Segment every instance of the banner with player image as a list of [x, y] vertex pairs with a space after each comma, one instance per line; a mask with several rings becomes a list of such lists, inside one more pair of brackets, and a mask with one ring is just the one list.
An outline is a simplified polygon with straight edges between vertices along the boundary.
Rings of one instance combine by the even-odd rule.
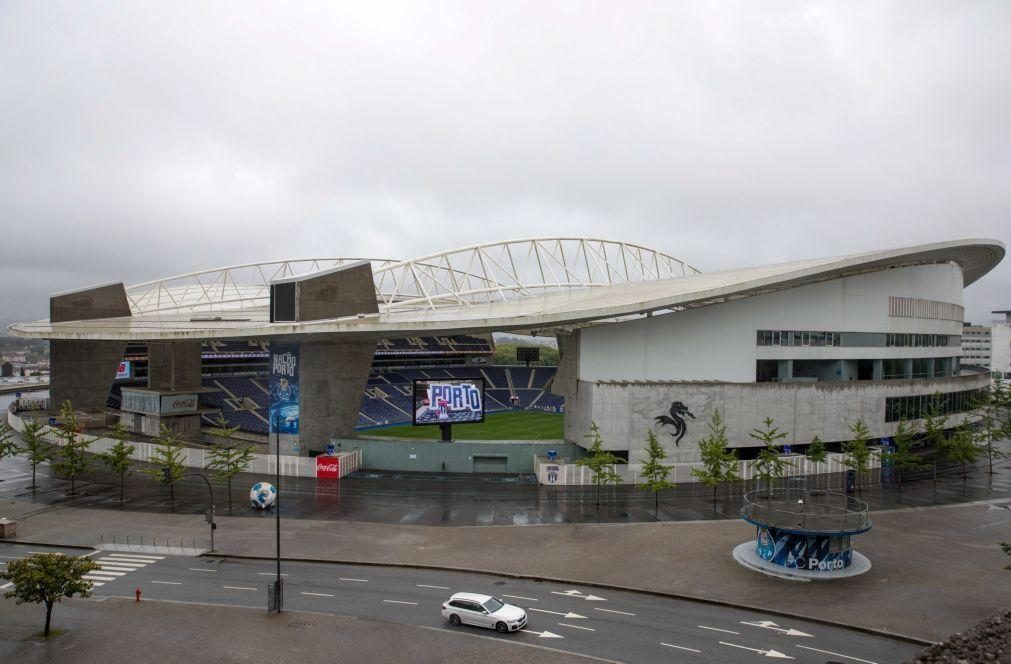
[[270, 434], [299, 435], [299, 346], [295, 344], [278, 344], [271, 344], [269, 385], [270, 399], [269, 414]]
[[480, 379], [435, 379], [431, 380], [415, 380], [413, 384], [414, 405], [413, 416], [413, 425], [480, 423], [484, 421], [484, 381]]

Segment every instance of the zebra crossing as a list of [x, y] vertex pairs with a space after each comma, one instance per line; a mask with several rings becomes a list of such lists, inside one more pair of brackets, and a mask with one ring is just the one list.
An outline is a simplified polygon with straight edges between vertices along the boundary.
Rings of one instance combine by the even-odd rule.
[[95, 558], [95, 562], [99, 564], [100, 568], [81, 577], [92, 582], [92, 586], [99, 587], [109, 582], [114, 581], [136, 570], [155, 563], [165, 558], [162, 556], [127, 553], [110, 553], [100, 558]]

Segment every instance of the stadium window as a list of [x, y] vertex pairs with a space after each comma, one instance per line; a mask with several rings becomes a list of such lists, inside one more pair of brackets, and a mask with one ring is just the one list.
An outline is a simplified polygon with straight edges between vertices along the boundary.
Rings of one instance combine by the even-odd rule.
[[810, 346], [810, 333], [806, 332], [801, 332], [801, 346]]
[[772, 346], [779, 346], [782, 344], [780, 343], [781, 337], [779, 331], [772, 331]]

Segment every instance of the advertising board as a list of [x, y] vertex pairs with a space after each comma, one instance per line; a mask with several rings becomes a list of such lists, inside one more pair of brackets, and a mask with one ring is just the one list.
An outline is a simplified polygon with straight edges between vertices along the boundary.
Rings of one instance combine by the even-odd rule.
[[340, 458], [323, 455], [316, 456], [316, 477], [319, 479], [339, 479], [340, 475]]
[[197, 412], [198, 402], [197, 394], [180, 394], [178, 395], [163, 395], [161, 398], [161, 408], [160, 413], [164, 415], [191, 413]]
[[299, 346], [295, 344], [284, 344], [278, 343], [271, 346], [269, 389], [270, 395], [269, 420], [271, 435], [276, 433], [298, 435], [299, 431], [300, 400], [299, 393]]
[[414, 405], [413, 410], [413, 425], [424, 425], [476, 423], [484, 422], [484, 381], [479, 379], [434, 379], [432, 380], [415, 380], [413, 384]]
[[128, 360], [124, 360], [119, 363], [118, 369], [115, 378], [117, 380], [124, 379], [128, 379], [132, 377], [132, 362]]

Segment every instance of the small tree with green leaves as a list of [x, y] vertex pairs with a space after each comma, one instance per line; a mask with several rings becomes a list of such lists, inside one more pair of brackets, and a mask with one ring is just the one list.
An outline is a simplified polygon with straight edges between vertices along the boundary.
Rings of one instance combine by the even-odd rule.
[[953, 435], [949, 438], [946, 450], [947, 456], [950, 460], [960, 464], [962, 468], [963, 481], [967, 480], [967, 466], [980, 458], [985, 452], [985, 448], [981, 447], [978, 441], [979, 436], [967, 418], [958, 426]]
[[649, 430], [648, 434], [646, 451], [647, 457], [642, 466], [642, 473], [643, 481], [641, 489], [654, 492], [655, 504], [655, 518], [658, 518], [659, 495], [661, 491], [673, 488], [675, 484], [668, 479], [673, 466], [662, 463], [667, 457], [667, 451], [660, 445], [653, 432]]
[[171, 431], [162, 424], [160, 437], [150, 462], [156, 467], [140, 471], [156, 480], [161, 484], [168, 487], [170, 491], [170, 503], [174, 510], [174, 484], [181, 480], [185, 472], [184, 457], [184, 447], [179, 439], [181, 434]]
[[590, 434], [585, 437], [592, 439], [592, 443], [587, 456], [577, 460], [576, 465], [584, 466], [590, 469], [592, 476], [592, 480], [596, 488], [596, 505], [599, 509], [600, 501], [600, 487], [607, 484], [616, 484], [620, 482], [620, 475], [616, 472], [615, 465], [619, 463], [624, 463], [624, 460], [603, 449], [603, 443], [598, 427], [595, 422], [591, 422]]
[[902, 488], [903, 472], [925, 469], [928, 465], [923, 463], [920, 456], [911, 451], [917, 435], [905, 419], [900, 419], [893, 436], [894, 448], [890, 456], [891, 462], [900, 492]]
[[740, 480], [738, 458], [735, 452], [727, 449], [729, 442], [726, 432], [726, 427], [719, 409], [714, 409], [713, 413], [707, 423], [709, 433], [698, 442], [702, 468], [693, 468], [691, 472], [702, 484], [713, 489], [713, 506], [715, 512], [718, 485], [722, 482], [728, 483]]
[[0, 460], [8, 456], [12, 457], [21, 451], [14, 438], [14, 430], [4, 421], [0, 420]]
[[38, 465], [52, 458], [52, 452], [51, 447], [44, 437], [44, 431], [45, 425], [35, 419], [25, 420], [22, 434], [23, 450], [32, 469], [32, 487], [33, 494], [37, 488], [36, 477]]
[[109, 436], [118, 442], [106, 452], [98, 455], [102, 463], [112, 472], [120, 476], [120, 502], [122, 507], [124, 502], [125, 486], [125, 476], [132, 473], [130, 461], [136, 447], [127, 443], [129, 433], [122, 422], [116, 422], [111, 428]]
[[228, 427], [227, 421], [219, 415], [216, 425], [211, 431], [213, 435], [225, 439], [226, 443], [213, 445], [208, 454], [209, 458], [206, 467], [213, 472], [216, 478], [227, 483], [229, 511], [232, 512], [232, 495], [231, 482], [234, 477], [247, 470], [253, 458], [252, 445], [248, 444], [233, 444], [231, 439], [240, 427]]
[[53, 456], [53, 469], [56, 474], [71, 481], [71, 496], [76, 495], [76, 478], [89, 470], [91, 466], [91, 460], [87, 456], [88, 449], [93, 441], [80, 434], [81, 429], [77, 415], [70, 401], [65, 401], [61, 407], [60, 424], [57, 430], [57, 435], [63, 442]]
[[46, 607], [46, 618], [43, 636], [48, 637], [50, 633], [51, 617], [54, 604], [75, 595], [85, 598], [91, 596], [92, 582], [82, 577], [90, 572], [100, 569], [99, 564], [89, 558], [70, 556], [59, 553], [41, 553], [30, 555], [22, 559], [9, 561], [5, 571], [0, 572], [0, 579], [13, 583], [13, 588], [4, 594], [5, 598], [15, 598], [16, 604], [31, 603], [44, 603]]
[[815, 466], [814, 470], [816, 474], [818, 465], [827, 463], [828, 458], [826, 446], [817, 434], [806, 448], [805, 453], [805, 458]]
[[775, 426], [773, 418], [767, 417], [763, 421], [764, 429], [755, 428], [748, 435], [754, 439], [761, 441], [764, 446], [758, 453], [754, 465], [756, 477], [760, 482], [765, 479], [770, 495], [773, 487], [773, 480], [780, 479], [786, 475], [787, 468], [794, 465], [781, 456], [781, 441], [788, 436], [787, 432], [782, 432]]
[[989, 474], [993, 474], [993, 463], [1007, 457], [1006, 453], [999, 448], [994, 446], [993, 442], [1011, 434], [1011, 428], [1003, 414], [1009, 399], [1008, 387], [999, 371], [993, 375], [991, 387], [977, 400], [974, 406], [980, 417], [979, 423], [981, 427], [979, 436], [986, 447], [986, 453]]
[[856, 484], [859, 492], [861, 489], [863, 476], [867, 473], [872, 453], [869, 444], [871, 438], [869, 428], [859, 419], [848, 427], [854, 438], [842, 444], [842, 450], [844, 454], [843, 464], [855, 472]]
[[945, 432], [948, 418], [944, 411], [944, 399], [938, 391], [930, 399], [924, 419], [924, 427], [926, 440], [931, 447], [931, 462], [933, 473], [933, 483], [936, 487], [938, 479], [938, 468], [941, 461], [946, 457], [948, 444], [947, 436]]

